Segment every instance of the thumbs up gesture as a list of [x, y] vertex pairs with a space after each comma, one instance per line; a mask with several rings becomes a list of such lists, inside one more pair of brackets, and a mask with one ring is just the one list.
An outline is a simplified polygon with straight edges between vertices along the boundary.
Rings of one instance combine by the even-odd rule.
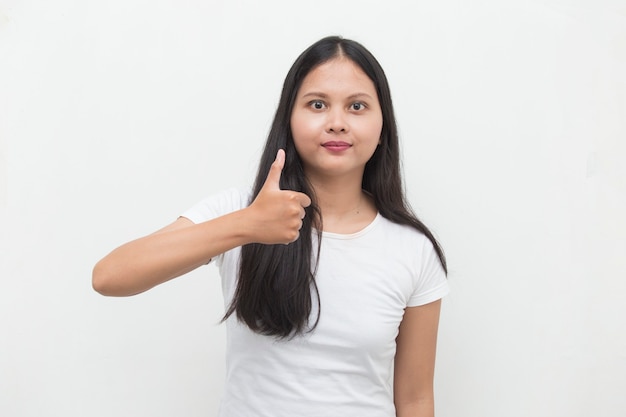
[[251, 218], [256, 242], [267, 244], [288, 244], [298, 239], [300, 230], [305, 213], [305, 208], [311, 204], [310, 198], [305, 194], [299, 192], [287, 190], [281, 190], [279, 185], [285, 161], [285, 151], [280, 149], [270, 169], [264, 185], [255, 199], [248, 208]]

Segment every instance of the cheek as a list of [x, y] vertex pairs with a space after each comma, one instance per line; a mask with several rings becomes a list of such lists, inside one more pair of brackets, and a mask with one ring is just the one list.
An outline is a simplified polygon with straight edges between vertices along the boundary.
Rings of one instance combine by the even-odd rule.
[[363, 134], [367, 137], [367, 142], [375, 145], [379, 144], [382, 131], [382, 121], [373, 121], [363, 126], [363, 131], [362, 129]]
[[300, 119], [296, 117], [291, 117], [291, 132], [295, 149], [298, 155], [302, 156], [302, 148], [303, 144], [307, 142], [306, 139], [306, 134], [304, 130], [303, 131], [303, 126]]
[[295, 144], [300, 143], [310, 140], [316, 136], [316, 132], [319, 130], [316, 124], [314, 119], [309, 118], [301, 116], [294, 114], [291, 119], [291, 130]]

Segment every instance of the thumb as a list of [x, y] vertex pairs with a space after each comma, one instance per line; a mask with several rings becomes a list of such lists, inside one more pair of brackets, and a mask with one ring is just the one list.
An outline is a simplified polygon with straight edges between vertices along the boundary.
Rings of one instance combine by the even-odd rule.
[[272, 164], [269, 171], [265, 182], [264, 187], [269, 187], [273, 189], [280, 189], [280, 180], [285, 161], [285, 153], [283, 149], [279, 149], [275, 160]]

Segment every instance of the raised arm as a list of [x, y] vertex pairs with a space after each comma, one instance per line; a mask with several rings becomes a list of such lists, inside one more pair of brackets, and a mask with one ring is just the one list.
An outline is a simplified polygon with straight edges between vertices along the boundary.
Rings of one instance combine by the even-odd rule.
[[434, 399], [433, 386], [436, 346], [441, 300], [439, 300], [422, 306], [406, 308], [397, 339], [394, 378], [394, 400], [397, 417], [434, 417]]
[[116, 296], [129, 296], [143, 292], [155, 286], [186, 273], [210, 261], [213, 257], [233, 248], [255, 242], [269, 244], [287, 244], [297, 239], [305, 212], [304, 208], [311, 204], [309, 197], [302, 193], [280, 189], [278, 185], [284, 163], [284, 151], [280, 150], [261, 191], [250, 206], [206, 222], [196, 224], [185, 218], [180, 218], [166, 227], [152, 234], [127, 243], [114, 250], [97, 263], [93, 269], [92, 282], [94, 289], [103, 295]]
[[111, 296], [129, 296], [143, 292], [155, 286], [186, 273], [209, 262], [211, 258], [239, 245], [247, 243], [248, 239], [235, 225], [242, 216], [243, 212], [236, 212], [214, 220], [196, 225], [186, 218], [180, 218], [168, 226], [152, 234], [127, 243], [115, 249], [96, 264], [93, 270], [92, 281], [94, 289], [101, 294]]

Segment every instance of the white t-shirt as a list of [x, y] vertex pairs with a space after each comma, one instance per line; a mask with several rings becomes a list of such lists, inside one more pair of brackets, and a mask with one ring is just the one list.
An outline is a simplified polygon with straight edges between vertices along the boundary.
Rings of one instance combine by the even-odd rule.
[[[371, 224], [355, 234], [323, 233], [316, 282], [320, 293], [321, 311], [319, 323], [313, 331], [290, 340], [282, 340], [254, 333], [232, 315], [227, 321], [226, 382], [219, 417], [395, 417], [393, 398], [393, 362], [399, 325], [406, 307], [423, 305], [441, 298], [449, 292], [446, 277], [431, 243], [425, 236], [412, 228], [396, 224], [378, 214]], [[250, 193], [231, 189], [201, 201], [182, 215], [196, 224], [248, 206]], [[229, 305], [236, 286], [240, 248], [235, 248], [214, 259], [220, 269], [225, 305]], [[314, 307], [313, 318], [318, 314]]]

